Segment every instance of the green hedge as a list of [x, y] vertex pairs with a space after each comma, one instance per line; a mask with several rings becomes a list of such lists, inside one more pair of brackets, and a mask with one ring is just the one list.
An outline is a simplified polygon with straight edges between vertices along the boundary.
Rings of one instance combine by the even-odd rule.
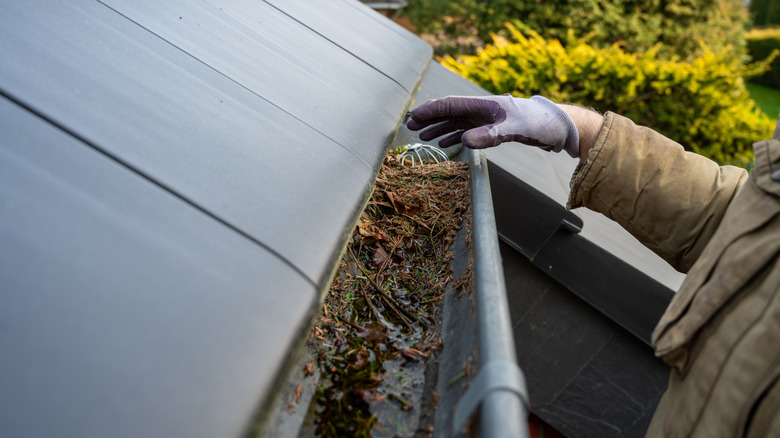
[[759, 110], [746, 89], [743, 78], [757, 75], [766, 70], [768, 61], [745, 65], [728, 55], [714, 53], [702, 44], [702, 55], [690, 62], [658, 59], [659, 45], [642, 54], [627, 54], [618, 44], [603, 48], [594, 48], [579, 40], [570, 31], [565, 48], [558, 40], [546, 40], [532, 30], [521, 31], [508, 24], [510, 39], [498, 37], [474, 56], [439, 58], [442, 64], [495, 94], [510, 93], [521, 98], [540, 93], [558, 102], [573, 102], [603, 111], [613, 111], [628, 117], [638, 123], [652, 128], [677, 141], [685, 147], [722, 163], [747, 165], [752, 157], [752, 142], [770, 137], [775, 123]]
[[736, 58], [744, 55], [744, 33], [749, 19], [740, 1], [734, 0], [560, 0], [553, 1], [503, 0], [408, 0], [403, 14], [411, 20], [421, 33], [428, 34], [438, 54], [473, 54], [482, 41], [490, 41], [490, 33], [502, 33], [506, 22], [521, 23], [549, 38], [564, 39], [569, 28], [579, 35], [588, 35], [593, 46], [604, 46], [619, 42], [626, 51], [633, 53], [648, 50], [658, 43], [664, 43], [658, 56], [666, 58], [676, 55], [684, 59], [691, 59], [701, 54], [697, 39], [706, 41], [711, 49], [719, 53], [728, 46]]
[[[746, 34], [747, 45], [749, 55], [755, 60], [762, 60], [771, 57], [775, 51], [780, 50], [780, 28], [770, 28], [766, 29], [756, 29], [752, 30]], [[775, 59], [771, 65], [771, 69], [762, 75], [750, 80], [753, 82], [773, 88], [780, 89], [780, 59]]]

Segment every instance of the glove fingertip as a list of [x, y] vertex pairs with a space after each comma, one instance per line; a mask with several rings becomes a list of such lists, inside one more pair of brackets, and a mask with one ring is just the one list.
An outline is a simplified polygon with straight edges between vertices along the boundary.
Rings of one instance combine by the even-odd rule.
[[473, 149], [483, 149], [495, 146], [497, 144], [490, 132], [489, 128], [485, 126], [481, 126], [467, 131], [463, 134], [462, 139], [464, 145]]
[[427, 126], [426, 124], [418, 122], [412, 118], [411, 118], [407, 121], [406, 125], [408, 129], [415, 131], [419, 130]]
[[462, 131], [459, 130], [450, 134], [443, 138], [438, 142], [439, 147], [443, 148], [447, 148], [455, 145], [462, 142]]
[[418, 135], [419, 139], [424, 141], [428, 141], [432, 140], [438, 136], [429, 132], [432, 130], [422, 130]]

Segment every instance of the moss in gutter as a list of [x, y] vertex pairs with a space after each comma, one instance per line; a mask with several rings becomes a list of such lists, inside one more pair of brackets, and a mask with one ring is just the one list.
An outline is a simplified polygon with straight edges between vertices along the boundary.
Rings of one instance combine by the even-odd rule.
[[323, 436], [388, 437], [426, 435], [432, 430], [431, 421], [425, 421], [425, 415], [434, 407], [423, 404], [427, 374], [441, 346], [436, 324], [441, 298], [450, 292], [461, 293], [458, 283], [445, 288], [452, 279], [450, 267], [451, 247], [456, 233], [467, 218], [470, 201], [467, 163], [447, 162], [414, 167], [402, 166], [388, 153], [377, 177], [374, 193], [358, 223], [323, 305], [322, 312], [310, 334], [310, 346], [316, 359], [308, 367], [318, 366], [322, 375], [308, 414], [317, 434]]

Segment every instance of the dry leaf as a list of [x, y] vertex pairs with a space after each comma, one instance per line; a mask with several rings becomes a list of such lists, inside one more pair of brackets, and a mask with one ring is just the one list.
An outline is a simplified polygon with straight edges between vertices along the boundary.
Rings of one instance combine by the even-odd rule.
[[387, 259], [388, 255], [388, 254], [381, 246], [377, 246], [373, 254], [373, 262], [375, 266], [379, 266], [380, 265]]
[[424, 207], [418, 205], [408, 204], [400, 197], [394, 192], [387, 191], [385, 192], [392, 204], [396, 212], [403, 215], [408, 216], [412, 216], [418, 213], [424, 209]]

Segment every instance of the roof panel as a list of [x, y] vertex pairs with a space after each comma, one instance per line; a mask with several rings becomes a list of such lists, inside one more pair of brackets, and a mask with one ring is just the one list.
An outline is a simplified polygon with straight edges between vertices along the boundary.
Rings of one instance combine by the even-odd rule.
[[11, 437], [69, 436], [118, 437], [189, 437], [240, 436], [263, 394], [267, 393], [317, 300], [318, 289], [277, 257], [157, 186], [0, 97], [0, 229], [0, 352], [0, 435]]
[[[83, 1], [80, 7], [64, 3], [48, 4], [12, 3], [5, 8], [0, 29], [0, 56], [5, 60], [0, 71], [0, 89], [112, 156], [279, 253], [317, 283], [329, 274], [334, 255], [341, 250], [348, 226], [359, 211], [373, 181], [374, 171], [365, 161], [310, 126], [259, 96], [254, 92], [100, 4]], [[384, 151], [370, 138], [358, 138], [377, 150], [369, 151], [379, 159]], [[342, 95], [330, 92], [330, 102], [338, 102]], [[333, 109], [327, 105], [313, 110], [328, 113]], [[286, 78], [293, 80], [298, 73], [292, 70]], [[344, 122], [345, 135], [354, 135]], [[292, 84], [273, 87], [295, 89]], [[291, 93], [285, 100], [296, 100]]]
[[430, 99], [435, 99], [445, 97], [451, 95], [490, 95], [490, 93], [472, 82], [466, 80], [461, 76], [438, 63], [434, 61], [430, 65], [423, 79], [419, 92], [415, 94], [415, 99], [416, 105], [421, 104]]
[[260, 403], [270, 401], [278, 372], [299, 340], [373, 183], [375, 173], [430, 55], [429, 46], [356, 2], [272, 6], [269, 2], [212, 0], [138, 6], [131, 2], [79, 0], [67, 3], [29, 2], [7, 4], [0, 20], [0, 124], [5, 140], [0, 146], [0, 335], [2, 386], [0, 393], [0, 436], [237, 436], [245, 432]]
[[[399, 83], [409, 92], [414, 92], [421, 77], [431, 59], [432, 48], [413, 34], [373, 11], [368, 7], [354, 0], [319, 1], [297, 0], [263, 0], [298, 20], [324, 37], [353, 54], [357, 57]], [[243, 3], [236, 0], [232, 3]]]
[[[367, 148], [365, 144], [382, 144], [388, 142], [409, 99], [409, 92], [370, 66], [275, 8], [263, 2], [205, 1], [194, 2], [181, 0], [156, 3], [153, 7], [143, 3], [118, 0], [103, 0], [104, 3], [176, 47], [316, 129], [351, 151], [373, 166], [383, 154], [382, 148]], [[366, 98], [382, 104], [365, 105]]]

